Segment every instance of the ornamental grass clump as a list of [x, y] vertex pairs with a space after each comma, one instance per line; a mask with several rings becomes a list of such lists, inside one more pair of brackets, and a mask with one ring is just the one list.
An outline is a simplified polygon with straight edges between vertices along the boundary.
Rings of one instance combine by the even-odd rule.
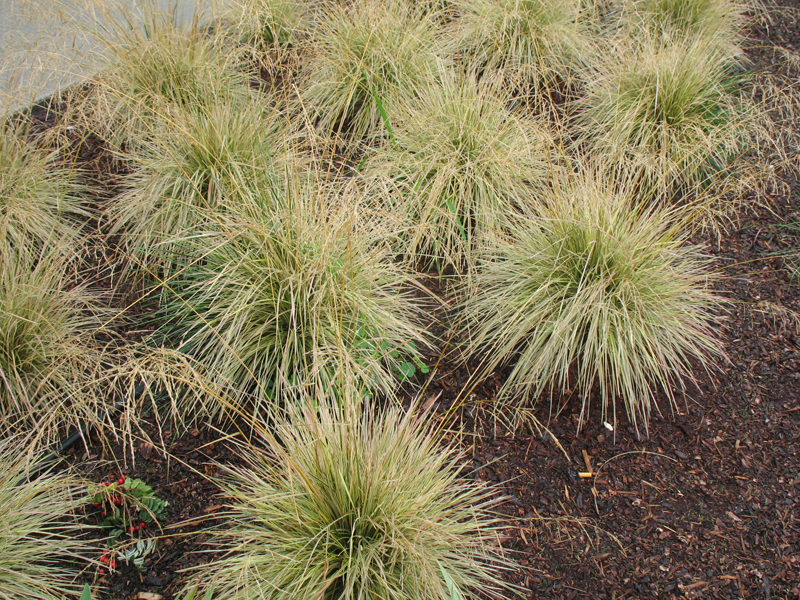
[[213, 563], [214, 588], [222, 597], [239, 600], [312, 598], [346, 600], [385, 598], [409, 600], [450, 600], [456, 598], [503, 597], [496, 568], [510, 563], [499, 554], [498, 526], [492, 510], [500, 499], [488, 488], [457, 476], [458, 454], [453, 445], [441, 447], [435, 435], [411, 414], [392, 407], [375, 417], [376, 406], [361, 410], [328, 408], [323, 404], [295, 414], [276, 428], [279, 439], [268, 437], [266, 453], [251, 448], [243, 451], [245, 466], [228, 468], [228, 476], [217, 482], [230, 499], [229, 520], [213, 534], [223, 557]]
[[4, 431], [29, 433], [43, 443], [51, 442], [71, 429], [87, 423], [98, 424], [110, 409], [108, 391], [100, 382], [103, 372], [111, 366], [113, 352], [105, 351], [96, 340], [96, 333], [101, 330], [103, 312], [96, 298], [83, 286], [77, 285], [69, 278], [70, 268], [51, 254], [39, 256], [4, 250], [0, 254], [0, 424]]
[[182, 256], [200, 258], [189, 261], [162, 287], [166, 290], [161, 308], [161, 334], [178, 344], [178, 349], [202, 366], [215, 387], [224, 391], [239, 412], [258, 415], [262, 407], [279, 403], [312, 384], [331, 390], [335, 384], [356, 387], [363, 395], [375, 391], [391, 394], [417, 356], [416, 344], [425, 343], [410, 276], [392, 263], [390, 249], [378, 241], [383, 234], [359, 222], [356, 208], [330, 206], [336, 199], [321, 196], [320, 184], [313, 181], [311, 191], [287, 187], [293, 199], [284, 209], [270, 211], [256, 207], [247, 215], [222, 217], [215, 231], [184, 239]]
[[356, 139], [386, 127], [387, 118], [383, 104], [390, 95], [413, 95], [422, 84], [438, 76], [443, 61], [436, 53], [434, 15], [397, 0], [367, 0], [346, 5], [332, 3], [328, 6], [307, 49], [310, 54], [307, 79], [301, 97], [306, 111], [313, 116], [322, 130], [332, 134], [349, 134]]
[[142, 142], [137, 149], [129, 154], [132, 171], [123, 181], [123, 191], [111, 204], [108, 210], [111, 231], [122, 235], [123, 246], [135, 265], [148, 269], [171, 265], [176, 251], [173, 238], [189, 236], [196, 228], [212, 226], [217, 210], [236, 209], [237, 200], [242, 203], [255, 189], [264, 192], [262, 199], [266, 200], [276, 172], [281, 170], [284, 147], [280, 122], [274, 111], [262, 102], [254, 100], [221, 101], [207, 106], [174, 111], [169, 129], [165, 129], [156, 137]]
[[106, 15], [104, 20], [110, 24], [104, 29], [98, 30], [96, 37], [104, 52], [105, 68], [97, 78], [99, 93], [92, 96], [94, 125], [114, 147], [128, 149], [142, 138], [157, 134], [163, 120], [168, 120], [172, 110], [204, 108], [225, 100], [245, 97], [249, 91], [245, 76], [234, 69], [233, 61], [222, 51], [220, 41], [199, 23], [200, 14], [186, 20], [178, 11], [160, 11], [150, 2], [145, 2], [143, 16], [123, 11], [121, 15]]
[[70, 244], [74, 246], [82, 221], [88, 214], [85, 201], [79, 196], [80, 185], [76, 183], [77, 172], [68, 165], [58, 165], [56, 153], [39, 150], [24, 140], [24, 128], [10, 126], [0, 119], [0, 253], [9, 250], [38, 252], [47, 247], [62, 246], [65, 251]]
[[62, 600], [66, 597], [77, 598], [82, 586], [77, 581], [82, 569], [88, 564], [87, 554], [92, 548], [91, 543], [82, 537], [83, 528], [76, 513], [84, 503], [85, 487], [81, 481], [68, 473], [46, 474], [35, 477], [30, 474], [25, 439], [13, 437], [5, 437], [0, 440], [0, 550], [0, 597], [5, 599], [26, 600]]
[[233, 21], [233, 31], [237, 38], [259, 51], [264, 52], [293, 45], [306, 35], [311, 26], [307, 5], [296, 0], [238, 0], [231, 9], [231, 17]]
[[495, 72], [499, 73], [502, 82], [512, 88], [529, 94], [535, 102], [549, 101], [559, 95], [571, 92], [577, 86], [588, 63], [596, 52], [589, 40], [588, 25], [582, 14], [581, 0], [459, 0], [456, 4], [461, 15], [454, 23], [453, 49], [461, 55], [465, 64], [472, 69], [480, 69], [490, 76]]
[[405, 116], [393, 129], [395, 137], [369, 162], [368, 175], [387, 187], [381, 195], [387, 199], [389, 210], [405, 219], [400, 247], [413, 265], [453, 266], [457, 269], [474, 263], [473, 250], [477, 240], [487, 233], [505, 228], [511, 214], [532, 203], [552, 167], [551, 145], [545, 132], [536, 122], [521, 120], [507, 110], [505, 97], [493, 87], [476, 83], [474, 77], [459, 79], [445, 75], [441, 84], [427, 86], [420, 98], [401, 102], [395, 111]]
[[741, 91], [747, 77], [740, 72], [738, 62], [723, 45], [702, 38], [682, 39], [675, 38], [669, 43], [656, 39], [609, 59], [602, 74], [588, 84], [586, 97], [579, 102], [580, 112], [577, 120], [582, 131], [581, 142], [587, 143], [593, 152], [605, 156], [610, 163], [625, 166], [649, 184], [667, 193], [673, 193], [676, 188], [703, 188], [736, 173], [736, 160], [750, 149], [759, 116], [757, 108]]
[[738, 45], [745, 22], [745, 5], [731, 0], [628, 0], [622, 3], [622, 15], [624, 24], [628, 33], [634, 35], [644, 30], [650, 35], [673, 35], [678, 34], [685, 37], [697, 37], [707, 39], [717, 39], [721, 44]]
[[618, 401], [622, 403], [634, 427], [646, 426], [660, 389], [675, 407], [672, 385], [683, 387], [683, 377], [691, 377], [691, 359], [706, 368], [723, 352], [712, 325], [721, 301], [709, 288], [709, 259], [690, 244], [668, 209], [652, 209], [638, 199], [629, 184], [604, 182], [601, 174], [593, 173], [556, 188], [537, 216], [522, 221], [512, 235], [496, 241], [496, 247], [489, 250], [463, 303], [464, 359], [481, 355], [484, 375], [506, 364], [512, 368], [500, 394], [502, 406], [517, 415], [545, 390], [556, 394], [572, 389], [582, 397], [581, 422], [588, 417], [593, 386], [599, 386], [600, 419], [615, 422]]

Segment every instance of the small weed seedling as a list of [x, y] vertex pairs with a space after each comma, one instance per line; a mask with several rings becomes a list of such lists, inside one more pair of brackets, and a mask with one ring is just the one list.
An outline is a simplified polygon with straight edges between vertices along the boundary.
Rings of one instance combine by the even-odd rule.
[[[133, 564], [140, 569], [144, 569], [144, 559], [156, 549], [156, 542], [153, 538], [141, 539], [142, 533], [148, 524], [157, 523], [166, 516], [167, 502], [156, 496], [152, 488], [140, 479], [121, 477], [117, 480], [103, 483], [97, 488], [90, 489], [93, 504], [103, 519], [99, 526], [110, 529], [106, 550], [100, 560], [111, 571], [116, 570], [119, 559]], [[100, 573], [105, 572], [101, 566]], [[131, 539], [126, 538], [126, 533]]]

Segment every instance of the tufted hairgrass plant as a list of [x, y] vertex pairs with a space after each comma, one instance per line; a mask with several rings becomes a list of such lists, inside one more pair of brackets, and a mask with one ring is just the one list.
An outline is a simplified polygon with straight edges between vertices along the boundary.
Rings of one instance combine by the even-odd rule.
[[366, 0], [348, 5], [332, 4], [327, 6], [314, 35], [309, 42], [308, 76], [302, 91], [302, 102], [321, 130], [331, 134], [348, 134], [357, 139], [385, 128], [386, 119], [381, 113], [388, 96], [413, 95], [419, 86], [437, 76], [444, 61], [436, 54], [435, 16], [398, 0]]
[[238, 0], [230, 10], [233, 23], [233, 29], [238, 39], [262, 52], [295, 44], [307, 33], [312, 25], [307, 5], [297, 0]]
[[492, 510], [498, 501], [491, 489], [457, 476], [459, 454], [453, 445], [441, 447], [434, 433], [411, 413], [392, 406], [376, 416], [375, 406], [361, 413], [350, 401], [342, 408], [328, 408], [324, 403], [295, 414], [278, 425], [276, 438], [268, 437], [266, 452], [250, 448], [242, 451], [244, 466], [226, 468], [227, 476], [217, 482], [230, 499], [228, 524], [214, 532], [214, 540], [224, 555], [213, 563], [214, 587], [224, 597], [238, 600], [253, 599], [328, 598], [332, 599], [393, 598], [408, 600], [449, 600], [454, 598], [503, 597], [496, 567], [510, 565], [497, 548], [498, 525]]
[[59, 164], [57, 153], [36, 148], [24, 139], [24, 126], [13, 126], [6, 123], [0, 117], [0, 251], [10, 250], [35, 252], [46, 248], [63, 247], [63, 253], [69, 254], [68, 245], [74, 244], [82, 225], [81, 220], [89, 215], [85, 202], [78, 193], [81, 188], [76, 170], [67, 165]]
[[11, 432], [33, 432], [44, 443], [53, 441], [70, 427], [74, 428], [84, 423], [99, 424], [110, 407], [109, 390], [99, 383], [103, 372], [112, 364], [114, 353], [103, 348], [95, 338], [102, 327], [104, 311], [97, 299], [84, 285], [76, 285], [70, 276], [71, 269], [46, 251], [42, 256], [16, 251], [3, 251], [0, 255], [0, 422], [5, 430]]
[[506, 364], [512, 367], [500, 395], [502, 408], [518, 415], [545, 391], [575, 390], [582, 399], [581, 422], [588, 418], [594, 384], [599, 387], [600, 419], [615, 422], [618, 401], [623, 405], [634, 428], [646, 427], [660, 389], [675, 407], [673, 384], [683, 389], [683, 377], [691, 377], [692, 362], [708, 368], [723, 352], [712, 325], [722, 301], [709, 289], [709, 259], [696, 247], [687, 244], [687, 236], [668, 208], [648, 208], [628, 182], [606, 182], [600, 168], [589, 172], [557, 187], [538, 215], [521, 221], [516, 231], [489, 250], [463, 303], [464, 357], [483, 356], [482, 373], [487, 374]]
[[670, 195], [678, 188], [701, 189], [737, 173], [735, 160], [750, 150], [759, 114], [757, 107], [740, 90], [748, 78], [740, 69], [738, 60], [722, 45], [703, 38], [675, 39], [669, 43], [656, 39], [610, 57], [602, 75], [587, 84], [587, 96], [579, 102], [581, 110], [577, 120], [582, 132], [580, 140], [588, 143], [592, 152], [606, 157], [609, 163], [623, 165], [642, 176], [643, 180]]
[[720, 43], [731, 46], [739, 44], [742, 31], [746, 23], [745, 15], [746, 9], [743, 4], [730, 0], [628, 0], [623, 3], [622, 17], [628, 33], [635, 36], [639, 31], [645, 31], [652, 35], [662, 35], [673, 36], [677, 34], [682, 37], [697, 37], [705, 39], [715, 39]]
[[167, 268], [166, 277], [175, 252], [174, 239], [191, 235], [194, 229], [212, 226], [217, 211], [238, 208], [254, 190], [263, 191], [262, 199], [266, 199], [276, 176], [283, 169], [284, 141], [280, 119], [264, 102], [254, 100], [220, 101], [205, 107], [174, 111], [169, 126], [157, 136], [143, 142], [129, 156], [133, 170], [123, 181], [123, 191], [110, 205], [108, 215], [112, 233], [122, 234], [124, 247], [136, 266], [152, 270], [158, 267]]
[[92, 31], [103, 51], [104, 68], [96, 78], [99, 92], [91, 96], [93, 125], [115, 148], [125, 150], [139, 142], [140, 138], [157, 135], [162, 121], [169, 120], [170, 111], [177, 109], [202, 109], [221, 102], [244, 98], [249, 93], [246, 77], [234, 69], [235, 63], [222, 49], [219, 34], [201, 25], [201, 15], [197, 12], [190, 18], [177, 10], [162, 10], [151, 0], [146, 0], [142, 5], [141, 13], [123, 10], [118, 14], [101, 14], [98, 23], [106, 23]]
[[549, 103], [559, 95], [571, 94], [581, 81], [585, 69], [596, 52], [590, 40], [588, 21], [583, 17], [581, 0], [458, 0], [456, 4], [461, 15], [454, 23], [453, 48], [463, 56], [464, 63], [471, 69], [479, 69], [489, 76], [496, 72], [504, 85], [527, 94], [534, 104]]
[[182, 247], [186, 262], [163, 286], [166, 291], [160, 313], [162, 320], [160, 334], [179, 341], [177, 349], [204, 367], [215, 386], [240, 403], [238, 411], [258, 414], [263, 406], [279, 404], [313, 384], [327, 390], [336, 385], [353, 385], [364, 395], [374, 392], [391, 395], [410, 363], [417, 363], [417, 344], [426, 344], [419, 318], [419, 300], [413, 296], [411, 276], [392, 263], [390, 249], [379, 241], [384, 234], [361, 222], [356, 209], [347, 205], [333, 206], [337, 199], [327, 197], [319, 182], [287, 184], [287, 206], [270, 210], [256, 206], [247, 214], [221, 216], [216, 230], [184, 238]]
[[444, 75], [440, 84], [426, 86], [420, 97], [390, 106], [405, 117], [393, 127], [393, 141], [375, 155], [368, 166], [368, 176], [387, 186], [382, 195], [389, 200], [388, 210], [403, 215], [406, 221], [401, 248], [412, 264], [452, 266], [457, 269], [474, 264], [473, 250], [477, 240], [488, 232], [504, 229], [511, 213], [529, 205], [552, 168], [551, 146], [545, 131], [537, 122], [519, 119], [506, 108], [507, 98], [492, 86], [477, 83], [474, 77], [460, 78]]
[[66, 597], [77, 598], [81, 588], [77, 581], [82, 566], [77, 563], [91, 546], [91, 542], [81, 537], [82, 527], [75, 512], [85, 503], [85, 485], [70, 473], [46, 474], [27, 480], [30, 465], [25, 440], [17, 437], [3, 437], [0, 441], [0, 553], [0, 597], [21, 600], [61, 600]]

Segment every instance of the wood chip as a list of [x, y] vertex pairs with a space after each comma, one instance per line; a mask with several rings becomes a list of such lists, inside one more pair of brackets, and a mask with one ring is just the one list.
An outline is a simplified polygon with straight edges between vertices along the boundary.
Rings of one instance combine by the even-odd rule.
[[704, 587], [708, 585], [708, 582], [703, 581], [699, 581], [697, 582], [683, 586], [680, 588], [684, 591], [690, 591], [694, 589], [696, 589], [700, 587]]
[[428, 400], [425, 403], [422, 408], [422, 413], [428, 412], [436, 401], [443, 395], [441, 390], [436, 394], [432, 394]]
[[140, 592], [136, 597], [137, 600], [162, 600], [163, 596], [159, 594], [146, 592]]

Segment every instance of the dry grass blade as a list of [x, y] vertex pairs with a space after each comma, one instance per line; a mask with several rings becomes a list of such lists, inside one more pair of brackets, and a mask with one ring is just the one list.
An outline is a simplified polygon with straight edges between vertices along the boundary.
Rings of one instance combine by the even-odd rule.
[[465, 356], [482, 355], [485, 375], [505, 363], [514, 365], [500, 396], [510, 412], [552, 386], [556, 392], [574, 388], [583, 398], [582, 418], [588, 418], [592, 386], [599, 383], [602, 420], [615, 421], [617, 400], [622, 402], [634, 427], [646, 426], [660, 387], [674, 405], [672, 384], [683, 385], [682, 378], [691, 374], [690, 357], [706, 367], [723, 352], [711, 326], [720, 301], [708, 288], [707, 260], [697, 248], [685, 245], [685, 236], [672, 222], [672, 215], [663, 209], [643, 209], [626, 185], [603, 182], [603, 176], [595, 171], [558, 188], [540, 216], [523, 223], [515, 233], [491, 250], [475, 278], [475, 286], [464, 303]]
[[235, 71], [233, 62], [221, 48], [220, 37], [201, 25], [201, 13], [196, 13], [188, 19], [176, 9], [171, 11], [159, 9], [152, 0], [145, 0], [140, 13], [123, 9], [114, 14], [102, 5], [92, 33], [104, 52], [105, 69], [95, 77], [99, 92], [90, 97], [86, 112], [92, 120], [90, 125], [116, 148], [129, 148], [141, 138], [157, 133], [164, 114], [175, 108], [202, 108], [222, 101], [247, 97], [248, 89], [244, 75]]
[[228, 469], [228, 476], [219, 483], [231, 499], [231, 522], [215, 533], [216, 543], [225, 554], [213, 566], [215, 588], [223, 597], [237, 599], [335, 598], [345, 600], [371, 597], [416, 600], [446, 600], [483, 597], [501, 598], [503, 585], [494, 570], [509, 565], [495, 546], [499, 532], [492, 508], [498, 502], [493, 490], [459, 478], [455, 470], [459, 457], [453, 446], [440, 448], [436, 438], [409, 413], [391, 407], [378, 417], [374, 406], [362, 413], [351, 399], [343, 408], [329, 408], [324, 404], [295, 413], [279, 423], [276, 436], [267, 440], [268, 454], [252, 449], [244, 451], [246, 466]]
[[747, 5], [730, 0], [627, 0], [622, 3], [622, 17], [627, 34], [635, 36], [644, 31], [651, 35], [673, 35], [677, 32], [683, 37], [698, 37], [706, 39], [714, 39], [734, 46], [740, 43], [740, 37], [746, 25], [745, 15], [751, 6], [757, 8], [755, 3]]
[[307, 4], [295, 0], [239, 0], [234, 2], [228, 17], [233, 21], [233, 32], [236, 38], [262, 52], [294, 44], [305, 36], [311, 28], [311, 18]]
[[136, 265], [150, 269], [167, 266], [174, 260], [173, 237], [190, 235], [195, 228], [213, 226], [214, 214], [231, 206], [231, 199], [245, 204], [249, 196], [259, 192], [260, 201], [270, 204], [277, 201], [273, 196], [274, 178], [283, 170], [284, 144], [279, 117], [261, 101], [228, 101], [222, 100], [206, 107], [172, 111], [169, 127], [152, 139], [142, 140], [137, 149], [128, 155], [135, 169], [123, 180], [124, 190], [107, 209], [112, 233], [122, 233], [124, 246]]
[[462, 15], [454, 24], [453, 49], [463, 54], [466, 65], [473, 69], [485, 70], [487, 74], [496, 70], [500, 73], [502, 81], [511, 87], [530, 94], [535, 103], [549, 102], [552, 96], [571, 91], [580, 80], [584, 69], [591, 61], [596, 51], [588, 36], [588, 25], [582, 14], [581, 0], [460, 0], [457, 4]]
[[59, 248], [64, 256], [74, 251], [74, 247], [81, 225], [81, 219], [89, 214], [85, 202], [79, 195], [78, 173], [67, 165], [58, 165], [56, 153], [43, 151], [35, 148], [24, 140], [24, 125], [11, 126], [0, 117], [0, 246], [5, 253], [6, 249], [21, 252], [37, 252], [48, 246], [52, 252]]

